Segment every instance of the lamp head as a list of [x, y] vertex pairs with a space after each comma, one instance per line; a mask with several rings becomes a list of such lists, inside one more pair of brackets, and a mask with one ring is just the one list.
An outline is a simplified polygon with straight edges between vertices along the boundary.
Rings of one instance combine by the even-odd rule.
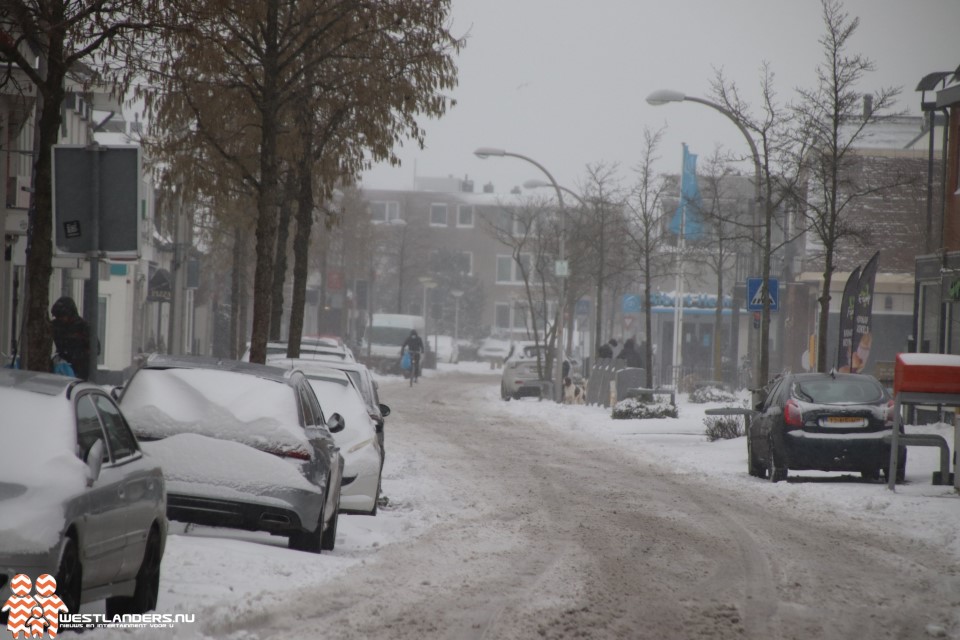
[[480, 147], [473, 152], [477, 157], [481, 159], [485, 159], [490, 156], [501, 157], [506, 155], [506, 151], [502, 149], [487, 147]]
[[685, 93], [675, 90], [664, 89], [651, 92], [646, 99], [647, 103], [653, 106], [658, 106], [672, 102], [682, 102], [686, 97]]

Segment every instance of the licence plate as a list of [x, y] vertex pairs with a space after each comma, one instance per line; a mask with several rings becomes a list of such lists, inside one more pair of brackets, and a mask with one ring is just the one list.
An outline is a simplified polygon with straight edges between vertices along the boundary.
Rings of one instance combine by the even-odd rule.
[[867, 425], [867, 419], [862, 417], [840, 416], [829, 416], [831, 417], [821, 418], [821, 426], [828, 427], [863, 427]]

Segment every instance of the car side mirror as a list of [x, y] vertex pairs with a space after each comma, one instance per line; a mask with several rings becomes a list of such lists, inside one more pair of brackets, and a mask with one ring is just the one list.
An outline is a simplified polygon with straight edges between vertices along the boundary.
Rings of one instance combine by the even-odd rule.
[[105, 444], [102, 439], [98, 439], [90, 448], [87, 453], [85, 461], [87, 468], [87, 485], [91, 487], [100, 475], [105, 448]]
[[385, 417], [389, 416], [391, 411], [389, 406], [384, 404], [379, 404], [379, 408], [382, 416]]
[[120, 398], [122, 394], [123, 389], [124, 388], [121, 386], [110, 388], [109, 394], [114, 400], [119, 402]]
[[338, 413], [333, 413], [329, 418], [327, 422], [328, 430], [332, 433], [338, 433], [344, 430], [345, 426], [345, 421], [343, 417]]

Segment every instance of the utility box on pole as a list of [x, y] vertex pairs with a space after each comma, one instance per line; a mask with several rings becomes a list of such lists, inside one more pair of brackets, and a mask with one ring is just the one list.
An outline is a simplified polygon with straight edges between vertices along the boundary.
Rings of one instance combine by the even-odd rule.
[[84, 287], [84, 317], [90, 328], [90, 380], [96, 383], [100, 349], [99, 284], [101, 259], [133, 260], [139, 258], [139, 217], [141, 161], [139, 146], [101, 146], [95, 142], [89, 146], [53, 145], [53, 184], [54, 249], [56, 255], [89, 259], [90, 275]]

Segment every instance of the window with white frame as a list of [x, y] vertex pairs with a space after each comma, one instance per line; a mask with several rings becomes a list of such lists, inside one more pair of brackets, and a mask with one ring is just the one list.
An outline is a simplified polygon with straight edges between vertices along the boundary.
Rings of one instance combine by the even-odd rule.
[[[496, 281], [500, 284], [518, 284], [523, 282], [523, 272], [518, 263], [514, 259], [512, 255], [498, 255], [497, 260]], [[521, 254], [520, 258], [524, 265], [524, 270], [529, 274], [530, 270], [531, 258], [530, 254]]]
[[430, 226], [447, 226], [448, 222], [447, 215], [447, 203], [432, 203], [430, 211]]
[[461, 258], [460, 262], [462, 271], [467, 276], [473, 275], [473, 252], [465, 251], [460, 253]]
[[457, 227], [464, 228], [470, 228], [474, 227], [474, 209], [473, 205], [458, 205], [457, 220]]
[[511, 326], [511, 305], [508, 303], [495, 303], [495, 325], [497, 329], [504, 330], [509, 330]]
[[370, 203], [371, 218], [373, 222], [385, 223], [400, 219], [400, 211], [399, 202], [395, 201], [375, 201]]

